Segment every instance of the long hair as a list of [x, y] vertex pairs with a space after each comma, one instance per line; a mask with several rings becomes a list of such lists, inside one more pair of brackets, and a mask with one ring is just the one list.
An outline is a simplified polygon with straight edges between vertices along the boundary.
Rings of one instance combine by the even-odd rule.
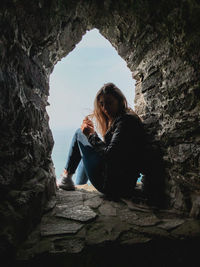
[[129, 107], [128, 108], [128, 103], [126, 99], [126, 98], [122, 92], [115, 84], [111, 83], [106, 83], [97, 93], [94, 102], [94, 110], [92, 115], [94, 116], [96, 123], [97, 130], [98, 130], [103, 137], [104, 137], [109, 127], [109, 120], [108, 118], [103, 112], [99, 101], [101, 96], [110, 95], [111, 95], [117, 99], [119, 104], [119, 110], [117, 114], [117, 116], [127, 112], [134, 114], [135, 116], [139, 118], [137, 114]]

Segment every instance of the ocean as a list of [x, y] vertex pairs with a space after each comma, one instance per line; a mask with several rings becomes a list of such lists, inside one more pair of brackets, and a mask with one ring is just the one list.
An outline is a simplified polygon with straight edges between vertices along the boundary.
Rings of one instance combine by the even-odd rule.
[[[51, 129], [52, 131], [53, 136], [54, 140], [54, 146], [52, 154], [52, 157], [54, 165], [57, 181], [59, 183], [61, 179], [61, 175], [64, 169], [66, 163], [67, 157], [69, 150], [72, 138], [76, 129], [72, 128], [67, 128], [63, 129]], [[76, 176], [76, 172], [73, 176], [73, 180], [75, 183]], [[141, 177], [140, 177], [138, 181], [142, 180], [141, 179]]]
[[[54, 146], [52, 154], [52, 159], [54, 164], [56, 176], [57, 180], [60, 181], [62, 172], [63, 172], [65, 166], [70, 145], [75, 129], [67, 128], [65, 129], [51, 129], [53, 135], [54, 141]], [[75, 180], [75, 174], [73, 177], [73, 180]]]

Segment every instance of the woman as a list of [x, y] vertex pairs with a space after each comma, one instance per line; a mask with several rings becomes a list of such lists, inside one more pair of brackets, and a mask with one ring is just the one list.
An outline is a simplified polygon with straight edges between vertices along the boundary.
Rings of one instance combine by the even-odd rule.
[[141, 158], [145, 135], [142, 123], [140, 119], [133, 110], [128, 107], [127, 101], [121, 90], [112, 83], [107, 83], [97, 93], [94, 103], [94, 111], [92, 115], [96, 121], [98, 130], [102, 136], [104, 141], [100, 139], [94, 129], [93, 123], [87, 116], [83, 121], [81, 128], [77, 130], [73, 138], [67, 162], [61, 183], [59, 187], [66, 190], [74, 190], [75, 187], [72, 180], [72, 176], [78, 167], [78, 184], [86, 183], [89, 178], [92, 185], [99, 191], [109, 196], [117, 197], [126, 196], [131, 196], [140, 173]]

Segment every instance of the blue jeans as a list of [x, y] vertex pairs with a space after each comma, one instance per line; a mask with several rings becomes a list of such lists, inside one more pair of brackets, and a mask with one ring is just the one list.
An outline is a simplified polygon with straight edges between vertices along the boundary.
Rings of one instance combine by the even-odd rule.
[[74, 174], [77, 169], [76, 185], [77, 184], [78, 185], [87, 183], [89, 179], [91, 183], [98, 190], [102, 193], [103, 182], [99, 174], [100, 167], [101, 169], [102, 160], [101, 156], [94, 150], [94, 148], [89, 142], [87, 138], [82, 132], [80, 128], [75, 132], [75, 133], [72, 140], [65, 168], [70, 174]]

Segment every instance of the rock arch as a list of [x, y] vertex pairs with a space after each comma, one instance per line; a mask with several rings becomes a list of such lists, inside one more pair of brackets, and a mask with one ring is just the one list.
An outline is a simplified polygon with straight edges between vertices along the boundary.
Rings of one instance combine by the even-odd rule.
[[[197, 1], [146, 1], [97, 1], [65, 1], [51, 1], [41, 0], [29, 2], [21, 0], [13, 1], [2, 1], [0, 14], [1, 24], [0, 58], [1, 62], [0, 73], [0, 111], [1, 125], [0, 186], [2, 202], [1, 206], [2, 226], [4, 230], [2, 236], [3, 243], [5, 248], [15, 245], [30, 231], [39, 220], [46, 202], [55, 192], [55, 177], [52, 166], [51, 155], [53, 140], [48, 125], [48, 118], [45, 108], [47, 104], [49, 76], [56, 62], [69, 53], [81, 39], [86, 30], [96, 28], [106, 37], [117, 50], [120, 56], [125, 59], [137, 82], [136, 89], [136, 110], [143, 118], [155, 141], [159, 143], [162, 149], [166, 173], [166, 190], [169, 205], [195, 216], [199, 216], [199, 209], [198, 196], [200, 188], [199, 179], [200, 152], [199, 129], [199, 43], [199, 19], [200, 7]], [[23, 235], [19, 237], [17, 233], [24, 225]], [[14, 223], [9, 222], [14, 219]]]

